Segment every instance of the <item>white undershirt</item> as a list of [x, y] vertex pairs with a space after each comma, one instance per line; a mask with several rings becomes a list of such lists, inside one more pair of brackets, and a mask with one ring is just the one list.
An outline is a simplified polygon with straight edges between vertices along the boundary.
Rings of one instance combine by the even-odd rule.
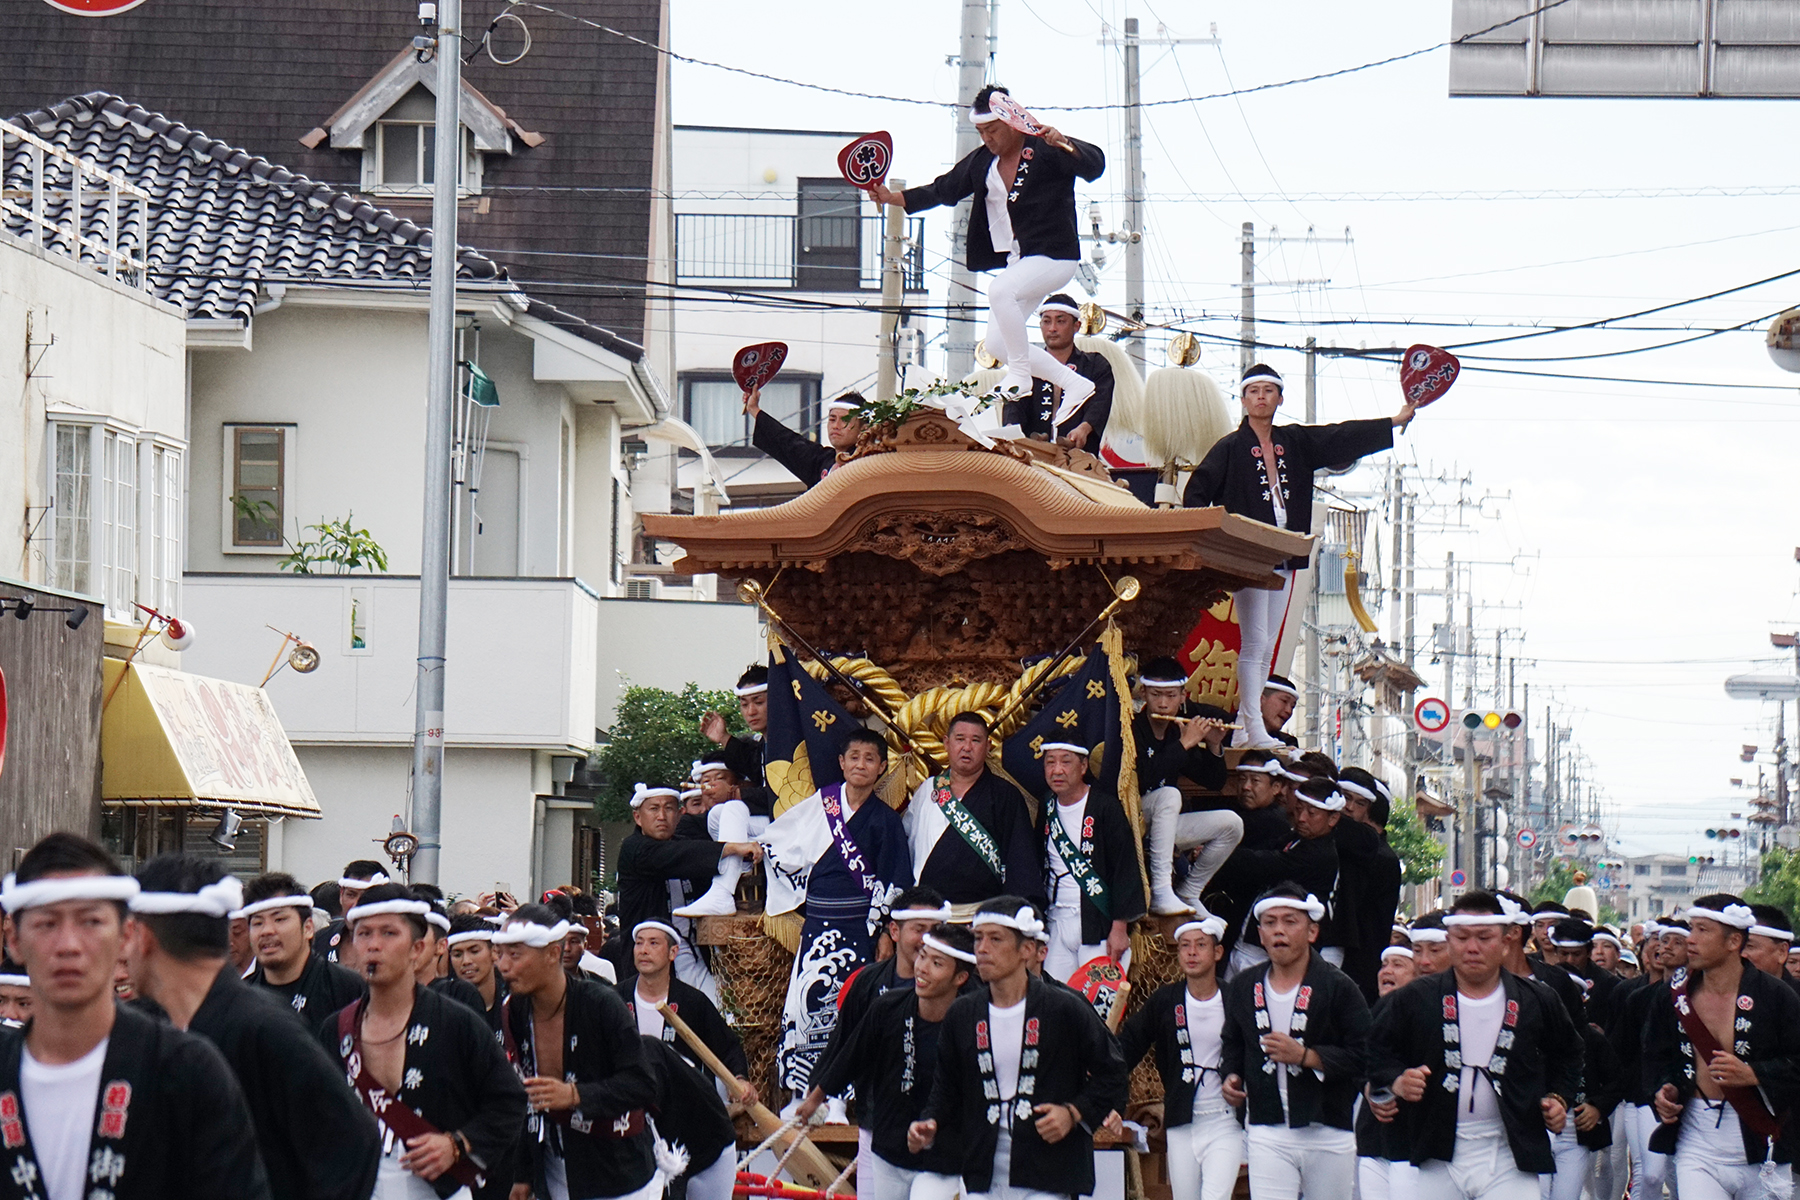
[[1457, 1005], [1460, 1044], [1463, 1066], [1460, 1078], [1457, 1110], [1459, 1122], [1491, 1122], [1500, 1120], [1498, 1098], [1486, 1076], [1479, 1074], [1475, 1068], [1486, 1068], [1491, 1061], [1505, 1012], [1505, 988], [1499, 985], [1489, 996], [1477, 999], [1458, 992]]
[[[1053, 908], [1074, 911], [1079, 911], [1082, 892], [1070, 869], [1056, 848], [1055, 842], [1052, 838], [1049, 849], [1049, 860], [1052, 879], [1054, 883]], [[1079, 850], [1087, 796], [1084, 792], [1082, 799], [1072, 804], [1058, 804], [1057, 813], [1069, 842]]]
[[[1265, 990], [1271, 1032], [1290, 1033], [1295, 1004], [1300, 984], [1286, 992], [1277, 991], [1271, 981], [1265, 979]], [[1277, 1064], [1275, 1072], [1285, 1121], [1288, 1102], [1288, 1085], [1289, 1073], [1285, 1064]]]
[[1189, 992], [1184, 994], [1191, 1053], [1195, 1066], [1209, 1068], [1196, 1091], [1193, 1108], [1195, 1116], [1229, 1111], [1222, 1094], [1221, 1080], [1217, 1068], [1221, 1058], [1224, 1015], [1221, 991], [1216, 990], [1210, 998], [1203, 1000], [1197, 999]]
[[102, 1039], [92, 1051], [69, 1065], [43, 1065], [26, 1049], [21, 1058], [20, 1089], [28, 1131], [48, 1200], [80, 1200], [85, 1194], [91, 1135], [95, 1123], [103, 1067], [109, 1039]]
[[991, 244], [996, 252], [1008, 255], [1009, 265], [1017, 260], [1021, 252], [1011, 224], [1008, 203], [1009, 190], [1000, 175], [1000, 159], [996, 156], [992, 161], [987, 175], [985, 202]]
[[1010, 1008], [1002, 1008], [989, 1003], [989, 1014], [992, 1052], [994, 1056], [995, 1076], [1002, 1102], [1007, 1103], [1016, 1098], [1022, 1056], [1026, 1001], [1022, 1000]]
[[637, 1031], [642, 1035], [661, 1039], [666, 1024], [662, 1015], [656, 1007], [656, 1002], [647, 999], [640, 990], [634, 990], [634, 1007], [637, 1027]]

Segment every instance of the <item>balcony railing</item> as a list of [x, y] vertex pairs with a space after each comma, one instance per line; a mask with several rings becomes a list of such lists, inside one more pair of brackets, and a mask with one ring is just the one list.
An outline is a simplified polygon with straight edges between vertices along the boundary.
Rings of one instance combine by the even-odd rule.
[[0, 185], [0, 226], [45, 249], [90, 265], [96, 270], [146, 291], [150, 289], [146, 246], [151, 195], [124, 178], [68, 152], [25, 129], [0, 120], [0, 170], [4, 170], [4, 183]]
[[[819, 291], [880, 290], [884, 218], [878, 215], [704, 214], [676, 214], [677, 270], [683, 283], [729, 283], [762, 288]], [[923, 217], [906, 220], [906, 245], [903, 261], [903, 284], [906, 291], [924, 291]]]

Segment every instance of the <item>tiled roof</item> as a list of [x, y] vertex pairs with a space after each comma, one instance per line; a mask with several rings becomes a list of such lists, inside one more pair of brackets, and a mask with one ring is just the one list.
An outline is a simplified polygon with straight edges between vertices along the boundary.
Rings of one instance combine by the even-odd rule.
[[[9, 120], [55, 145], [131, 181], [151, 193], [148, 246], [152, 290], [197, 317], [246, 319], [253, 315], [258, 287], [266, 283], [401, 282], [425, 286], [430, 274], [430, 229], [110, 94], [95, 91]], [[29, 191], [32, 177], [30, 148], [16, 140], [9, 145], [4, 165], [4, 187]], [[504, 283], [506, 271], [484, 255], [465, 248], [459, 255], [459, 279]], [[137, 256], [140, 235], [134, 216], [121, 212], [120, 242]], [[67, 222], [68, 192], [49, 187], [48, 216]], [[105, 219], [101, 196], [90, 192], [88, 223]], [[23, 223], [9, 217], [9, 231], [25, 234]]]

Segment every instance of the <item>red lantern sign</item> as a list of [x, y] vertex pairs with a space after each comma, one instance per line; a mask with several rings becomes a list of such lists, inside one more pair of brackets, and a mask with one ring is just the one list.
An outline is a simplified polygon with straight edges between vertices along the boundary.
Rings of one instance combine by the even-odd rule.
[[68, 14], [87, 17], [100, 17], [117, 15], [136, 7], [145, 0], [45, 0], [53, 7]]
[[870, 189], [885, 180], [892, 162], [892, 142], [888, 131], [878, 131], [855, 140], [841, 149], [838, 156], [838, 163], [843, 179], [859, 188]]

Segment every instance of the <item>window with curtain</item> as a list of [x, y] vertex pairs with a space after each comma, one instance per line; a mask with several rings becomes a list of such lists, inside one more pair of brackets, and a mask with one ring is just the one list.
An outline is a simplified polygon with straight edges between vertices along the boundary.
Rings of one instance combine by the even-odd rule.
[[[710, 448], [749, 447], [753, 422], [743, 412], [743, 395], [734, 380], [727, 376], [691, 374], [681, 377], [684, 419], [693, 426]], [[809, 437], [818, 438], [820, 382], [817, 377], [797, 375], [779, 377], [762, 390], [760, 404], [763, 411], [789, 428]]]
[[92, 548], [93, 439], [91, 426], [58, 424], [53, 427], [53, 527], [50, 581], [56, 588], [92, 595]]

